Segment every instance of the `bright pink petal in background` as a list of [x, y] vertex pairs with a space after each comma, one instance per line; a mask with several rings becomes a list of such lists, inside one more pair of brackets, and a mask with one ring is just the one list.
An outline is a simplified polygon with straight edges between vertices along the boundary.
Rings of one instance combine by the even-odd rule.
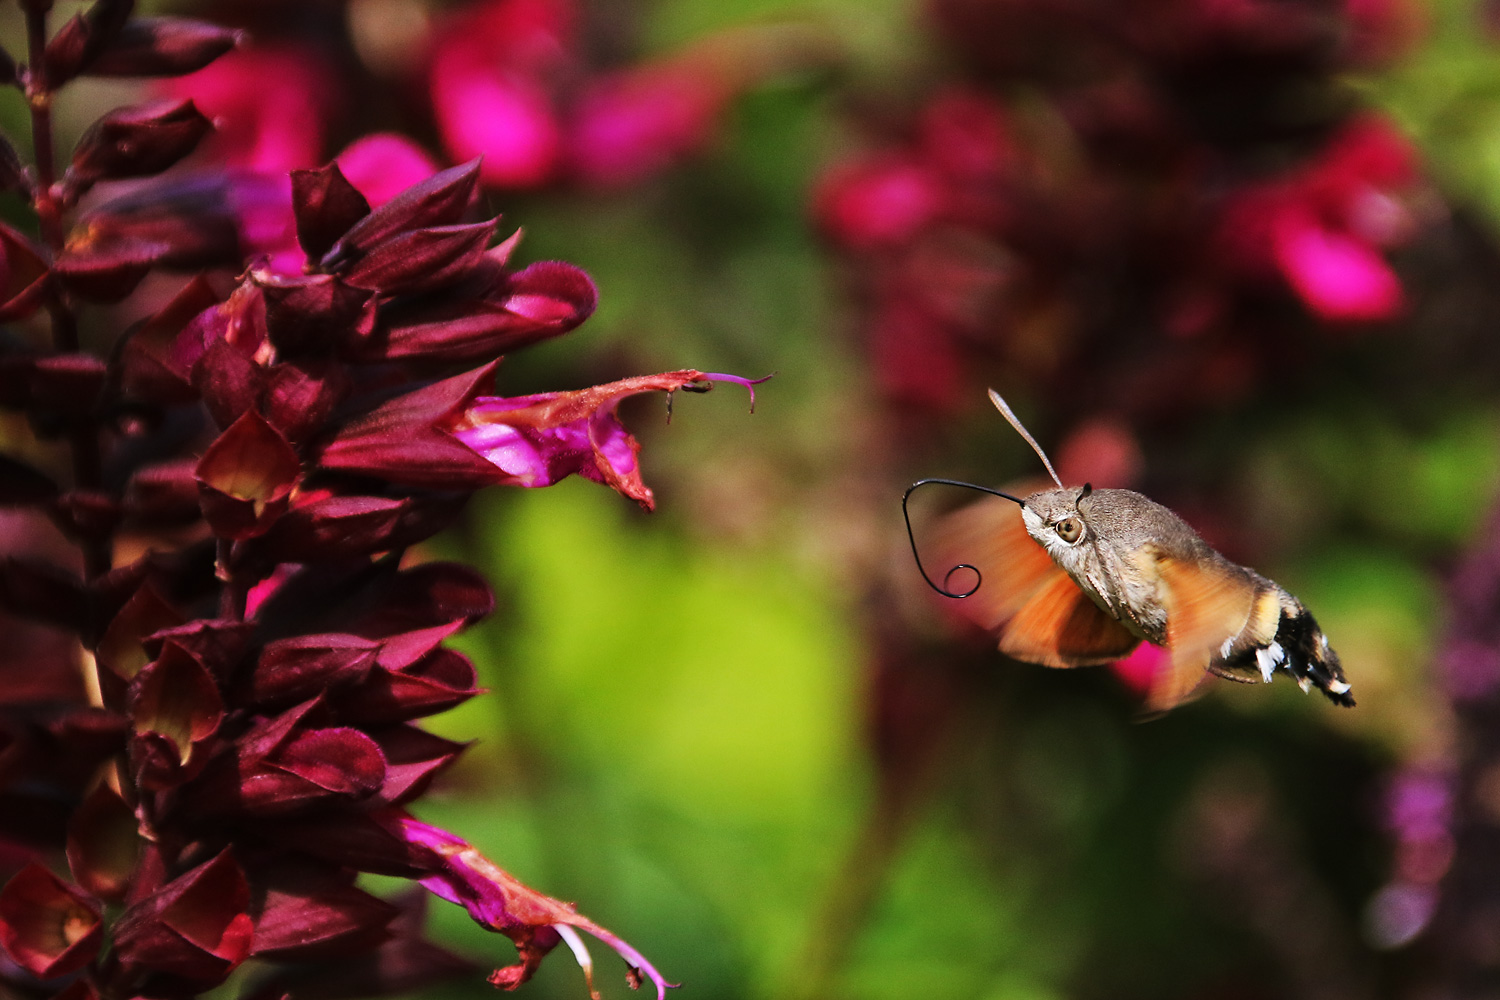
[[406, 137], [392, 133], [375, 133], [361, 137], [338, 154], [336, 161], [342, 173], [365, 197], [372, 208], [377, 208], [407, 188], [435, 174], [440, 168], [424, 149]]
[[202, 70], [159, 85], [160, 89], [176, 97], [190, 97], [204, 114], [215, 122], [216, 132], [204, 146], [212, 145], [218, 161], [232, 166], [274, 172], [317, 165], [322, 160], [326, 124], [341, 103], [336, 79], [314, 53], [293, 46], [234, 49]]
[[1282, 218], [1273, 237], [1276, 261], [1286, 278], [1310, 309], [1325, 319], [1337, 321], [1372, 321], [1393, 317], [1403, 306], [1402, 286], [1394, 271], [1378, 251], [1356, 238], [1321, 227], [1313, 220], [1289, 215]]

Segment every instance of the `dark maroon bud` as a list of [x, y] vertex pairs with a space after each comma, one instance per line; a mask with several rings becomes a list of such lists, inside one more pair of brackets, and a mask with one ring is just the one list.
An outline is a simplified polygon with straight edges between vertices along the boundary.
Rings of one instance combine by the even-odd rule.
[[118, 677], [128, 680], [133, 678], [155, 657], [147, 650], [142, 637], [183, 623], [184, 617], [164, 599], [150, 581], [144, 581], [111, 619], [94, 651], [97, 662]]
[[100, 395], [107, 377], [107, 369], [104, 361], [93, 355], [84, 353], [54, 355], [36, 360], [32, 368], [30, 379], [30, 395], [32, 405], [52, 412], [75, 416], [89, 416], [98, 408]]
[[96, 0], [95, 4], [86, 11], [74, 17], [55, 34], [46, 47], [44, 62], [48, 87], [55, 89], [87, 69], [119, 34], [127, 22], [134, 6], [134, 0]]
[[0, 944], [16, 963], [41, 980], [53, 979], [76, 971], [90, 962], [97, 952], [102, 936], [101, 911], [96, 903], [41, 865], [32, 863], [13, 876], [0, 891]]
[[159, 658], [168, 642], [175, 644], [205, 666], [221, 686], [227, 683], [248, 651], [255, 628], [254, 624], [230, 619], [196, 619], [183, 624], [162, 629], [144, 638], [144, 647], [153, 658]]
[[243, 38], [243, 33], [205, 22], [180, 17], [143, 17], [128, 20], [101, 53], [84, 71], [89, 75], [125, 77], [165, 77], [185, 75], [201, 69], [236, 46]]
[[417, 493], [407, 498], [406, 505], [401, 512], [396, 526], [387, 541], [387, 548], [398, 549], [417, 544], [448, 528], [460, 518], [471, 496], [468, 491]]
[[375, 294], [368, 290], [351, 286], [335, 275], [313, 275], [297, 277], [258, 276], [265, 302], [267, 333], [281, 355], [330, 354], [339, 351], [346, 343], [368, 336], [375, 323]]
[[192, 380], [216, 425], [221, 429], [227, 428], [258, 403], [266, 382], [266, 372], [243, 351], [222, 338], [211, 342], [192, 368]]
[[320, 268], [326, 272], [342, 269], [397, 233], [418, 229], [455, 225], [464, 217], [477, 191], [479, 163], [477, 159], [465, 164], [442, 171], [411, 187], [355, 224], [320, 260]]
[[299, 636], [267, 643], [251, 674], [248, 686], [248, 697], [253, 705], [289, 705], [304, 701], [331, 687], [363, 681], [374, 664], [380, 644], [362, 637], [341, 633]]
[[29, 465], [9, 456], [0, 455], [0, 506], [34, 506], [47, 503], [58, 495], [59, 487], [50, 477]]
[[191, 799], [195, 812], [206, 815], [287, 815], [335, 801], [363, 801], [378, 792], [385, 780], [385, 760], [377, 744], [365, 734], [353, 728], [308, 728], [301, 723], [319, 703], [307, 702], [257, 726], [239, 740], [230, 756], [217, 758], [194, 785]]
[[419, 845], [412, 844], [387, 824], [379, 822], [367, 811], [342, 811], [332, 817], [290, 818], [259, 825], [257, 833], [274, 843], [314, 858], [334, 863], [341, 868], [405, 878], [418, 878], [431, 872], [434, 865], [431, 853]]
[[496, 222], [487, 222], [420, 229], [402, 233], [380, 243], [348, 269], [345, 277], [349, 284], [378, 291], [385, 295], [417, 294], [457, 282], [477, 267], [493, 234]]
[[244, 281], [235, 288], [226, 300], [202, 312], [185, 325], [170, 349], [171, 362], [189, 373], [202, 355], [216, 342], [225, 341], [248, 357], [255, 357], [266, 338], [264, 298], [258, 286], [250, 281]]
[[292, 170], [291, 175], [297, 239], [309, 260], [317, 260], [323, 257], [337, 241], [357, 223], [371, 213], [368, 201], [343, 175], [337, 164], [331, 163], [317, 169]]
[[65, 533], [74, 538], [95, 538], [106, 537], [117, 528], [123, 516], [119, 503], [112, 494], [102, 491], [73, 490], [61, 495], [53, 506], [51, 513], [54, 521]]
[[30, 316], [45, 300], [49, 288], [50, 268], [47, 254], [36, 246], [30, 239], [4, 223], [0, 221], [0, 257], [4, 266], [0, 274], [4, 284], [0, 286], [0, 322], [8, 322]]
[[192, 152], [203, 137], [213, 130], [212, 123], [189, 100], [153, 102], [110, 112], [87, 130], [75, 149], [67, 180], [75, 195], [101, 179], [121, 179], [152, 176], [165, 170]]
[[444, 490], [471, 490], [503, 480], [506, 473], [438, 426], [466, 407], [481, 390], [492, 383], [495, 365], [491, 364], [395, 398], [345, 426], [322, 451], [318, 464], [325, 468], [377, 476], [405, 485]]
[[126, 485], [124, 496], [124, 509], [130, 521], [139, 525], [164, 526], [187, 524], [195, 520], [201, 514], [195, 473], [196, 459], [185, 458], [143, 467], [134, 472]]
[[401, 670], [417, 662], [441, 646], [444, 641], [462, 629], [464, 623], [460, 621], [450, 621], [443, 624], [388, 636], [382, 642], [378, 662], [387, 670]]
[[299, 443], [321, 430], [333, 412], [347, 397], [352, 383], [344, 365], [315, 361], [299, 364], [278, 364], [269, 371], [262, 397], [261, 407], [269, 422], [276, 427], [292, 442]]
[[371, 734], [387, 758], [387, 780], [380, 794], [381, 799], [393, 805], [400, 805], [413, 800], [424, 793], [435, 776], [455, 762], [468, 745], [441, 738], [411, 725], [404, 724], [381, 729]]
[[54, 625], [75, 632], [80, 632], [87, 626], [88, 612], [87, 592], [79, 578], [71, 572], [46, 560], [13, 555], [0, 561], [0, 607], [23, 618]]
[[67, 855], [72, 875], [81, 887], [94, 896], [109, 902], [122, 902], [140, 856], [141, 843], [135, 813], [106, 782], [100, 782], [84, 800], [68, 824]]
[[453, 650], [439, 648], [417, 662], [401, 670], [375, 669], [365, 682], [344, 696], [332, 694], [342, 718], [364, 727], [394, 724], [438, 713], [462, 703], [478, 693], [476, 671], [468, 658]]
[[252, 409], [246, 412], [208, 447], [196, 468], [204, 514], [214, 532], [222, 538], [239, 540], [263, 533], [285, 510], [291, 491], [300, 478], [300, 462], [296, 452], [281, 434]]
[[152, 243], [131, 239], [118, 239], [98, 244], [71, 243], [55, 263], [53, 270], [68, 291], [87, 301], [103, 303], [115, 303], [127, 297], [168, 249], [164, 244]]
[[392, 548], [391, 538], [409, 501], [378, 497], [357, 496], [353, 497], [333, 496], [292, 506], [256, 544], [256, 554], [272, 562], [340, 559], [366, 555]]
[[393, 905], [359, 889], [324, 867], [307, 864], [284, 864], [268, 872], [257, 873], [257, 889], [263, 894], [251, 908], [255, 918], [254, 955], [281, 961], [303, 961], [343, 957], [369, 950], [390, 936], [387, 927], [400, 911]]
[[190, 402], [198, 397], [191, 384], [191, 361], [185, 362], [177, 356], [174, 348], [182, 332], [188, 324], [223, 299], [201, 275], [191, 281], [158, 313], [130, 329], [121, 354], [124, 390], [131, 397], [155, 401], [163, 404]]
[[250, 953], [254, 922], [248, 912], [249, 890], [243, 873], [227, 848], [223, 853], [139, 900], [122, 915], [114, 929], [116, 957], [128, 974], [152, 977], [136, 989], [144, 996], [172, 995], [177, 992], [195, 993], [222, 982]]
[[[476, 980], [483, 970], [467, 960], [423, 939], [422, 932], [425, 891], [397, 895], [393, 900], [403, 911], [391, 925], [393, 937], [359, 959], [342, 962], [282, 964], [267, 968], [265, 976], [250, 984], [238, 1000], [282, 1000], [289, 995], [301, 1000], [349, 1000], [356, 997], [397, 996], [420, 991], [451, 980]], [[57, 1000], [90, 1000], [86, 998], [61, 997]]]
[[244, 256], [231, 186], [222, 175], [203, 173], [169, 175], [142, 182], [128, 193], [88, 208], [75, 228], [87, 232], [95, 242], [137, 241], [163, 248], [157, 260], [158, 266], [181, 270], [240, 265]]
[[494, 606], [493, 594], [482, 574], [465, 565], [448, 562], [429, 562], [405, 569], [386, 580], [368, 612], [348, 630], [363, 635], [385, 637], [460, 622], [470, 624], [489, 614]]
[[162, 647], [161, 655], [143, 668], [131, 683], [130, 708], [136, 740], [132, 755], [136, 765], [138, 785], [145, 789], [158, 790], [178, 785], [201, 769], [206, 760], [200, 746], [217, 732], [224, 717], [224, 704], [217, 685], [207, 668], [187, 650], [168, 640]]
[[587, 319], [597, 306], [597, 291], [592, 281], [582, 270], [564, 263], [547, 262], [535, 264], [515, 274], [497, 276], [492, 287], [475, 297], [454, 297], [430, 307], [418, 300], [408, 305], [399, 303], [382, 313], [382, 326], [370, 343], [370, 354], [386, 358], [437, 358], [447, 361], [471, 361], [491, 357], [570, 331]]

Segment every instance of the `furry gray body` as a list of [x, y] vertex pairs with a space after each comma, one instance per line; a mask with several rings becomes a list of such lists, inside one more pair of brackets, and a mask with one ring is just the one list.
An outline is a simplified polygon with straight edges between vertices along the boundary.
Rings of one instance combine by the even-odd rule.
[[[1025, 499], [1022, 512], [1027, 532], [1100, 608], [1138, 637], [1160, 645], [1168, 645], [1168, 597], [1156, 561], [1161, 558], [1212, 569], [1216, 576], [1244, 587], [1250, 595], [1251, 611], [1241, 629], [1228, 635], [1206, 669], [1238, 681], [1269, 681], [1277, 668], [1291, 674], [1305, 690], [1315, 685], [1339, 705], [1354, 705], [1338, 659], [1311, 615], [1293, 595], [1260, 574], [1230, 561], [1208, 545], [1176, 513], [1134, 491], [1118, 489], [1055, 489], [1035, 493]], [[1058, 525], [1072, 517], [1082, 523], [1082, 533], [1070, 543], [1059, 534]]]

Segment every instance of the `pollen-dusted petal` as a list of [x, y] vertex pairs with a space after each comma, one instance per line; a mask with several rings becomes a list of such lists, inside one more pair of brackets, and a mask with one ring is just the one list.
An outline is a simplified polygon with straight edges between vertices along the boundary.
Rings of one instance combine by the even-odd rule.
[[368, 675], [380, 646], [377, 642], [342, 632], [292, 637], [269, 642], [261, 653], [249, 677], [246, 694], [252, 705], [290, 704], [302, 701], [336, 685], [360, 682]]
[[13, 876], [0, 891], [0, 943], [16, 963], [40, 979], [51, 979], [76, 971], [91, 961], [97, 952], [102, 936], [102, 922], [98, 905], [41, 865], [32, 863]]
[[301, 465], [298, 455], [282, 435], [254, 410], [246, 412], [208, 447], [196, 469], [205, 516], [215, 533], [226, 538], [242, 539], [263, 533], [285, 508], [290, 494], [300, 477]]
[[338, 164], [330, 163], [320, 168], [292, 170], [291, 174], [293, 201], [298, 241], [309, 260], [318, 260], [351, 228], [370, 213], [370, 206], [364, 195], [348, 181]]
[[74, 879], [87, 891], [96, 897], [115, 903], [122, 902], [135, 872], [141, 847], [135, 813], [107, 783], [101, 782], [84, 800], [68, 823], [67, 856]]
[[249, 913], [250, 892], [245, 876], [228, 848], [215, 857], [171, 881], [131, 906], [121, 917], [114, 929], [116, 954], [122, 966], [141, 977], [162, 977], [180, 990], [185, 985], [194, 993], [222, 982], [250, 953], [253, 937], [253, 921]]

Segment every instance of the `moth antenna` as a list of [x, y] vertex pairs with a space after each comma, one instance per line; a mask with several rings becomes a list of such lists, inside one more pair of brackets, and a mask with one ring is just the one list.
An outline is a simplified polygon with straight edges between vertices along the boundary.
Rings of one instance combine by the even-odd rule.
[[[921, 561], [909, 512], [908, 503], [911, 494], [920, 487], [931, 484], [955, 486], [975, 490], [1004, 498], [1024, 507], [1024, 500], [1001, 491], [961, 481], [936, 478], [928, 478], [917, 481], [907, 488], [902, 499], [903, 514], [915, 563], [925, 582], [936, 592], [946, 597], [957, 599], [965, 598], [977, 592], [982, 583], [982, 575], [976, 566], [962, 562], [948, 570], [940, 587], [927, 573]], [[972, 587], [961, 593], [945, 589], [954, 573], [963, 569], [973, 571], [977, 579]]]
[[1021, 423], [1004, 399], [992, 388], [988, 390], [990, 400], [1021, 437], [1031, 446], [1040, 459], [1052, 479], [1060, 489], [1065, 488], [1048, 457], [1036, 440]]

